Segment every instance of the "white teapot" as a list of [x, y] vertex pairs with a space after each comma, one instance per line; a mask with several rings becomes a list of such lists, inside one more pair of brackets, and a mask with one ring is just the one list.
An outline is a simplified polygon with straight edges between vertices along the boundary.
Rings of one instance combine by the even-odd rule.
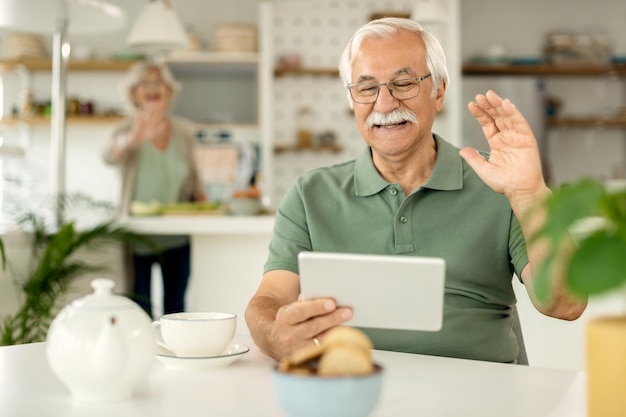
[[90, 283], [95, 292], [77, 300], [68, 305], [55, 317], [48, 331], [46, 348], [48, 361], [53, 371], [69, 389], [75, 400], [85, 403], [100, 403], [124, 400], [132, 396], [139, 383], [145, 378], [153, 363], [156, 347], [155, 335], [151, 325], [151, 319], [136, 303], [125, 297], [111, 294], [115, 283], [109, 279], [95, 279]]

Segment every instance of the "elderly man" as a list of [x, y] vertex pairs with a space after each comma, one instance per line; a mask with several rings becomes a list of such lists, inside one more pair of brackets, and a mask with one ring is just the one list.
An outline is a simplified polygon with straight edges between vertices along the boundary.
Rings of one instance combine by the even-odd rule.
[[480, 124], [491, 149], [488, 159], [471, 148], [459, 150], [431, 131], [435, 117], [442, 108], [448, 80], [445, 55], [437, 39], [412, 20], [387, 18], [370, 22], [358, 30], [346, 46], [340, 62], [340, 73], [346, 84], [359, 131], [367, 146], [359, 159], [316, 170], [299, 177], [279, 207], [263, 279], [248, 306], [245, 316], [254, 341], [264, 353], [278, 359], [322, 337], [325, 331], [351, 319], [353, 312], [347, 307], [338, 307], [331, 299], [299, 300], [298, 252], [305, 251], [348, 252], [443, 257], [446, 262], [446, 287], [443, 328], [437, 332], [364, 329], [379, 349], [513, 363], [519, 349], [511, 327], [510, 305], [516, 302], [511, 281], [514, 272], [521, 278], [539, 312], [569, 321], [581, 316], [587, 301], [574, 298], [563, 289], [557, 276], [551, 301], [541, 303], [533, 296], [533, 271], [546, 253], [541, 244], [528, 245], [528, 239], [542, 222], [541, 210], [528, 211], [549, 192], [542, 174], [537, 143], [528, 123], [512, 103], [489, 91], [469, 104], [469, 110]]

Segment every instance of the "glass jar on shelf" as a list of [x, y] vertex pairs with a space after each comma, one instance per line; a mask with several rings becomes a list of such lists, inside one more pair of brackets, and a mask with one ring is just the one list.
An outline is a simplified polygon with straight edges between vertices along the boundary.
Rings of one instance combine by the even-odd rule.
[[309, 148], [313, 146], [313, 130], [314, 114], [311, 108], [307, 107], [303, 107], [297, 110], [297, 125], [296, 144], [298, 148]]

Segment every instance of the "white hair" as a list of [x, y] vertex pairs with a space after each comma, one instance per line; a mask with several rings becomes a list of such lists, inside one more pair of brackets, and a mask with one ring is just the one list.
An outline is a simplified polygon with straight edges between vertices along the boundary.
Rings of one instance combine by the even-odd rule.
[[[341, 78], [346, 86], [352, 82], [352, 62], [358, 51], [363, 40], [368, 39], [383, 39], [391, 37], [404, 30], [415, 33], [421, 38], [424, 43], [426, 52], [426, 64], [429, 71], [432, 75], [433, 88], [432, 95], [434, 97], [438, 88], [444, 84], [449, 86], [449, 76], [447, 68], [446, 57], [442, 47], [438, 39], [434, 35], [423, 28], [420, 24], [413, 20], [409, 19], [388, 17], [371, 21], [356, 31], [346, 46], [341, 56], [339, 63], [339, 70]], [[351, 104], [352, 104], [349, 93], [347, 94]]]
[[181, 90], [181, 85], [173, 76], [167, 65], [163, 63], [154, 61], [142, 61], [133, 65], [129, 71], [125, 84], [126, 96], [133, 108], [137, 106], [134, 102], [134, 91], [147, 74], [153, 70], [158, 71], [162, 80], [171, 91], [173, 100]]

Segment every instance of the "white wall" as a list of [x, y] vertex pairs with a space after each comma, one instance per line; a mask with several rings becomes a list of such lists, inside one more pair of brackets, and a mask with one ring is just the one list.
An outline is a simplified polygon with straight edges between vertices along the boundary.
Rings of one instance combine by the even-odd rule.
[[592, 32], [606, 35], [613, 46], [615, 52], [622, 55], [626, 54], [626, 28], [623, 23], [626, 12], [626, 3], [620, 0], [461, 0], [462, 54], [465, 61], [479, 54], [491, 46], [497, 44], [503, 45], [511, 55], [519, 57], [536, 57], [542, 49], [545, 34], [555, 31], [580, 32]]
[[[185, 25], [200, 37], [205, 49], [211, 49], [213, 45], [213, 35], [217, 25], [221, 23], [231, 22], [256, 23], [258, 14], [257, 9], [258, 0], [213, 1], [207, 0], [170, 0], [170, 4], [177, 12]], [[73, 34], [70, 20], [69, 32], [75, 46], [87, 46], [93, 49], [100, 56], [107, 56], [115, 52], [128, 51], [125, 42], [130, 26], [141, 9], [148, 2], [144, 0], [106, 0], [111, 3], [117, 4], [125, 10], [127, 15], [127, 28], [116, 32], [89, 35]]]

